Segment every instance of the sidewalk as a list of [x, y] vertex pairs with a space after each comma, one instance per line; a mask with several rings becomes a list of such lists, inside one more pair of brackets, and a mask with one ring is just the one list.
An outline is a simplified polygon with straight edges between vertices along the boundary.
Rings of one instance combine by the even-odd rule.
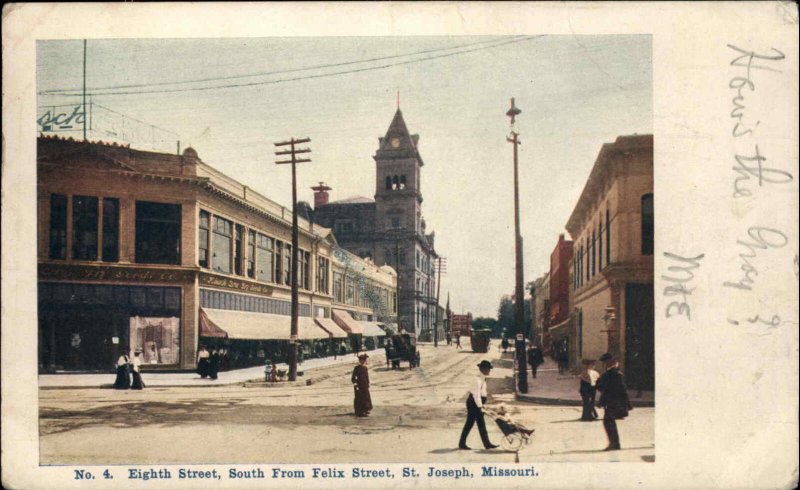
[[[578, 391], [580, 383], [578, 375], [570, 373], [559, 374], [556, 362], [549, 358], [537, 369], [537, 379], [532, 378], [530, 367], [528, 367], [528, 394], [516, 393], [517, 400], [534, 403], [556, 405], [568, 405], [581, 406], [582, 402]], [[630, 400], [633, 406], [648, 407], [653, 407], [655, 403], [654, 391], [628, 390]], [[517, 386], [516, 379], [516, 370], [515, 373], [515, 386]]]
[[[220, 372], [218, 380], [204, 379], [194, 372], [170, 373], [151, 372], [143, 371], [142, 376], [147, 387], [210, 387], [240, 384], [255, 380], [263, 381], [265, 376], [264, 366], [255, 366], [249, 368]], [[110, 372], [106, 374], [47, 374], [38, 376], [39, 389], [92, 388], [111, 388], [115, 379], [115, 373]], [[308, 359], [298, 366], [298, 371], [303, 372], [304, 376], [298, 376], [298, 381], [302, 382], [310, 378], [309, 370], [335, 365], [355, 365], [357, 361], [356, 357], [350, 353], [344, 356]], [[384, 356], [384, 349], [366, 351], [372, 358]], [[277, 364], [277, 369], [283, 369], [288, 370], [288, 364]]]

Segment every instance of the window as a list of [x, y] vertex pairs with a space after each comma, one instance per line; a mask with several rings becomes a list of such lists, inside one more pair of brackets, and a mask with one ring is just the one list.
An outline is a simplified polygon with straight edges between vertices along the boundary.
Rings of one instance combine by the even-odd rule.
[[346, 303], [351, 305], [355, 304], [355, 289], [354, 285], [351, 281], [347, 281], [346, 288]]
[[200, 209], [199, 216], [198, 247], [198, 265], [203, 268], [209, 268], [209, 259], [208, 255], [209, 251], [209, 240], [210, 214], [206, 211]]
[[51, 259], [66, 259], [67, 235], [67, 199], [65, 195], [52, 194], [50, 202], [50, 233], [49, 237], [50, 243], [50, 253], [49, 255]]
[[344, 303], [343, 277], [341, 273], [335, 272], [333, 274], [333, 285], [334, 297], [335, 301], [340, 303]]
[[299, 272], [298, 281], [298, 286], [306, 290], [310, 290], [310, 253], [306, 251], [299, 250], [298, 257], [298, 268]]
[[329, 293], [329, 259], [322, 257], [318, 257], [317, 273], [316, 282], [316, 290], [325, 294]]
[[102, 229], [103, 231], [102, 260], [106, 262], [117, 262], [119, 258], [119, 199], [113, 198], [103, 198], [103, 218]]
[[98, 198], [87, 196], [73, 196], [73, 258], [79, 260], [97, 260], [98, 232]]
[[610, 211], [608, 208], [606, 211], [606, 264], [610, 266], [611, 260], [611, 232], [610, 215]]
[[236, 275], [243, 275], [243, 254], [244, 226], [236, 224], [235, 226], [234, 245], [234, 269]]
[[654, 217], [653, 194], [646, 194], [641, 199], [641, 212], [642, 234], [642, 240], [641, 251], [643, 255], [652, 255], [654, 252]]
[[257, 236], [257, 243], [256, 260], [258, 269], [256, 278], [260, 281], [270, 282], [274, 282], [274, 278], [273, 273], [274, 269], [273, 264], [274, 257], [273, 250], [273, 239], [264, 235], [259, 233]]
[[[252, 230], [248, 230], [247, 269], [247, 276], [251, 278], [255, 278], [256, 254], [256, 232]], [[272, 271], [271, 270], [271, 262], [268, 270]]]
[[594, 230], [592, 230], [591, 247], [591, 276], [593, 277], [596, 272], [596, 266], [595, 268], [596, 260], [596, 238]]
[[181, 210], [181, 205], [136, 201], [136, 228], [135, 259], [137, 263], [174, 264], [180, 264]]
[[587, 284], [590, 279], [591, 266], [590, 261], [590, 252], [589, 248], [590, 248], [589, 238], [587, 237], [585, 241], [585, 250], [586, 262], [585, 266], [586, 268], [585, 272], [585, 277]]
[[401, 220], [399, 216], [390, 216], [388, 219], [387, 225], [389, 229], [399, 229], [401, 226]]
[[603, 263], [603, 236], [602, 217], [598, 227], [598, 242], [597, 240], [598, 248], [598, 271], [602, 271]]
[[291, 285], [292, 269], [292, 246], [288, 243], [284, 244], [283, 261], [283, 283], [286, 285]]
[[214, 215], [213, 223], [212, 244], [212, 270], [226, 274], [230, 274], [232, 270], [231, 263], [231, 253], [232, 249], [231, 242], [233, 231], [233, 222]]
[[278, 284], [282, 283], [282, 271], [284, 252], [283, 242], [276, 240], [274, 242], [274, 273], [273, 282], [278, 283]]

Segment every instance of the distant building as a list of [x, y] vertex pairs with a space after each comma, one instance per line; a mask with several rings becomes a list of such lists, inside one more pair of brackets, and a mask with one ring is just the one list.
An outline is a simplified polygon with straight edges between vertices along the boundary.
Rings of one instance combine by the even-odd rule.
[[[570, 272], [569, 268], [573, 253], [573, 242], [565, 239], [562, 233], [551, 255], [549, 278], [549, 294], [548, 344], [567, 335], [571, 315], [569, 299], [570, 287]], [[545, 348], [550, 349], [550, 344]]]
[[534, 281], [530, 294], [532, 323], [532, 341], [540, 346], [545, 353], [549, 353], [551, 344], [550, 331], [551, 322], [550, 319], [550, 274], [546, 273]]
[[453, 314], [451, 318], [451, 324], [452, 334], [454, 337], [459, 336], [471, 336], [470, 332], [472, 325], [472, 316], [470, 312], [466, 314]]
[[398, 324], [407, 332], [432, 338], [436, 311], [434, 260], [438, 257], [434, 247], [434, 233], [428, 233], [422, 215], [421, 168], [424, 164], [418, 150], [418, 136], [409, 133], [400, 110], [398, 109], [384, 137], [379, 138], [379, 145], [374, 157], [376, 166], [374, 199], [366, 197], [354, 197], [329, 203], [329, 187], [322, 184], [313, 188], [315, 192], [313, 219], [321, 225], [333, 229], [338, 244], [359, 257], [372, 259], [377, 265], [389, 265], [398, 271], [399, 289]]
[[653, 187], [653, 135], [648, 135], [619, 136], [615, 142], [603, 145], [580, 197], [566, 225], [574, 243], [573, 248], [571, 298], [573, 321], [569, 337], [571, 365], [576, 368], [579, 358], [596, 358], [607, 351], [618, 356], [631, 388], [652, 389], [654, 385], [654, 302], [653, 279], [654, 226]]

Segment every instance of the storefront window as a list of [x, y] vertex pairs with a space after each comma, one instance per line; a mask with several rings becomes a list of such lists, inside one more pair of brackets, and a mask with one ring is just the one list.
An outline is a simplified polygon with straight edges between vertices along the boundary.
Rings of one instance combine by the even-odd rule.
[[66, 259], [67, 234], [67, 197], [63, 195], [53, 194], [50, 201], [50, 259]]
[[130, 341], [132, 350], [138, 350], [142, 352], [142, 363], [147, 364], [179, 364], [179, 344], [178, 340], [179, 330], [179, 319], [175, 317], [151, 317], [135, 316], [130, 318]]
[[212, 271], [228, 274], [231, 274], [231, 254], [232, 222], [216, 216], [215, 215], [212, 238]]
[[106, 262], [117, 262], [119, 259], [119, 199], [113, 198], [103, 198], [103, 235], [102, 260]]
[[97, 260], [98, 228], [98, 198], [87, 196], [73, 196], [73, 258], [77, 260]]
[[136, 201], [136, 232], [135, 257], [136, 263], [175, 264], [180, 264], [181, 211], [181, 205]]

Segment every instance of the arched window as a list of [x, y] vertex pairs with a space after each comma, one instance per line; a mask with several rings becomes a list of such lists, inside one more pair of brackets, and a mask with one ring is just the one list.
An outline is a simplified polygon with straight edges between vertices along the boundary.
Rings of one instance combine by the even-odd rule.
[[391, 190], [392, 188], [392, 181], [391, 176], [387, 176], [385, 180], [385, 189], [387, 190]]
[[641, 244], [641, 251], [643, 255], [652, 255], [654, 251], [654, 217], [653, 194], [645, 194], [641, 199], [641, 222], [642, 230], [641, 235], [642, 239]]
[[405, 189], [406, 185], [406, 177], [405, 175], [401, 175], [400, 177], [399, 184], [399, 189]]

